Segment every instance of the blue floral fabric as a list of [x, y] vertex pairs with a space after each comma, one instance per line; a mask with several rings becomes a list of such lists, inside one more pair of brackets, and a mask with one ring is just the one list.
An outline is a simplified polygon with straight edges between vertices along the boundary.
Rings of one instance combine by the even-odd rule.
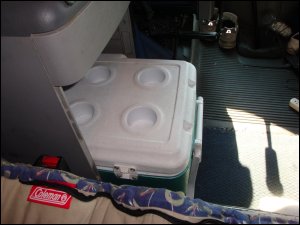
[[42, 181], [52, 183], [56, 183], [70, 187], [87, 196], [94, 196], [98, 193], [107, 193], [111, 195], [115, 202], [131, 209], [139, 209], [143, 210], [148, 209], [162, 209], [177, 213], [186, 216], [192, 217], [200, 221], [204, 219], [215, 219], [230, 224], [299, 224], [299, 217], [294, 216], [290, 216], [247, 209], [243, 209], [223, 206], [209, 203], [199, 199], [192, 199], [186, 196], [181, 192], [173, 192], [166, 189], [142, 187], [125, 185], [119, 186], [99, 181], [83, 178], [67, 172], [59, 170], [36, 167], [24, 164], [13, 164], [1, 159], [1, 176], [11, 179], [18, 179], [23, 182], [38, 181]]

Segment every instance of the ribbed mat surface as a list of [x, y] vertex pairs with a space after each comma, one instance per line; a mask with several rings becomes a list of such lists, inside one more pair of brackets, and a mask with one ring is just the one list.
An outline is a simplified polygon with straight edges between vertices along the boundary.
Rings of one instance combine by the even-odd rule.
[[299, 98], [299, 77], [295, 75], [293, 71], [287, 69], [269, 68], [246, 66], [239, 63], [238, 56], [235, 51], [223, 51], [218, 47], [217, 43], [204, 46], [200, 42], [197, 47], [198, 53], [194, 60], [198, 71], [198, 84], [197, 95], [203, 96], [205, 101], [204, 114], [204, 118], [216, 120], [264, 124], [266, 122], [284, 127], [299, 127], [299, 114], [294, 112], [288, 105], [290, 99], [295, 97]]
[[290, 201], [299, 202], [299, 135], [286, 135], [271, 133], [269, 137], [265, 132], [252, 132], [245, 130], [236, 131], [232, 130], [217, 128], [207, 128], [205, 127], [203, 131], [203, 147], [202, 160], [199, 166], [195, 189], [195, 197], [214, 203], [236, 206], [247, 208], [268, 210], [284, 208]]
[[[204, 119], [220, 124], [212, 127], [204, 127], [203, 136], [202, 161], [199, 166], [194, 196], [210, 202], [256, 209], [262, 209], [265, 203], [269, 207], [284, 207], [284, 201], [293, 200], [299, 203], [299, 135], [295, 132], [290, 133], [267, 131], [270, 124], [284, 128], [293, 128], [288, 130], [299, 130], [299, 115], [287, 105], [292, 97], [299, 97], [299, 78], [293, 71], [286, 69], [253, 67], [242, 65], [239, 61], [236, 51], [223, 51], [219, 48], [217, 43], [204, 45], [197, 40], [193, 46], [192, 61], [198, 70], [197, 95], [204, 97]], [[232, 122], [240, 122], [245, 124], [246, 129], [236, 130], [222, 125], [226, 123], [233, 124]], [[262, 131], [259, 127], [265, 127]]]

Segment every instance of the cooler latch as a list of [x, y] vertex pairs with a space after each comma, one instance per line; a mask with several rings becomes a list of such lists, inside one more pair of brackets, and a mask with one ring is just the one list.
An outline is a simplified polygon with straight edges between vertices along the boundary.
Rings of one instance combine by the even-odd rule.
[[138, 175], [135, 168], [134, 167], [126, 166], [115, 165], [113, 169], [114, 174], [119, 178], [125, 179], [136, 180], [137, 180], [138, 176]]

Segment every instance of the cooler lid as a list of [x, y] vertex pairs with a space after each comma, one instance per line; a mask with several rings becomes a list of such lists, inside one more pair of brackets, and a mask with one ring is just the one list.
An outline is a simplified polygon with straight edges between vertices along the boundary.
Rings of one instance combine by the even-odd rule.
[[174, 176], [184, 171], [189, 162], [191, 154], [196, 98], [196, 71], [193, 65], [184, 61], [164, 60], [119, 59], [115, 61], [106, 61], [98, 62], [90, 69], [82, 80], [65, 92], [72, 112], [96, 164], [102, 168], [112, 170], [114, 166], [128, 166], [143, 174], [161, 176]]

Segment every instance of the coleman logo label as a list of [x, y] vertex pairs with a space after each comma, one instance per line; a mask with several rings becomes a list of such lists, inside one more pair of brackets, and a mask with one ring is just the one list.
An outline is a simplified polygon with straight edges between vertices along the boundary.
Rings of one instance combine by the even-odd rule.
[[71, 201], [73, 197], [69, 194], [65, 192], [52, 189], [44, 187], [37, 186], [33, 186], [27, 199], [28, 201], [47, 205], [52, 206], [69, 209]]

